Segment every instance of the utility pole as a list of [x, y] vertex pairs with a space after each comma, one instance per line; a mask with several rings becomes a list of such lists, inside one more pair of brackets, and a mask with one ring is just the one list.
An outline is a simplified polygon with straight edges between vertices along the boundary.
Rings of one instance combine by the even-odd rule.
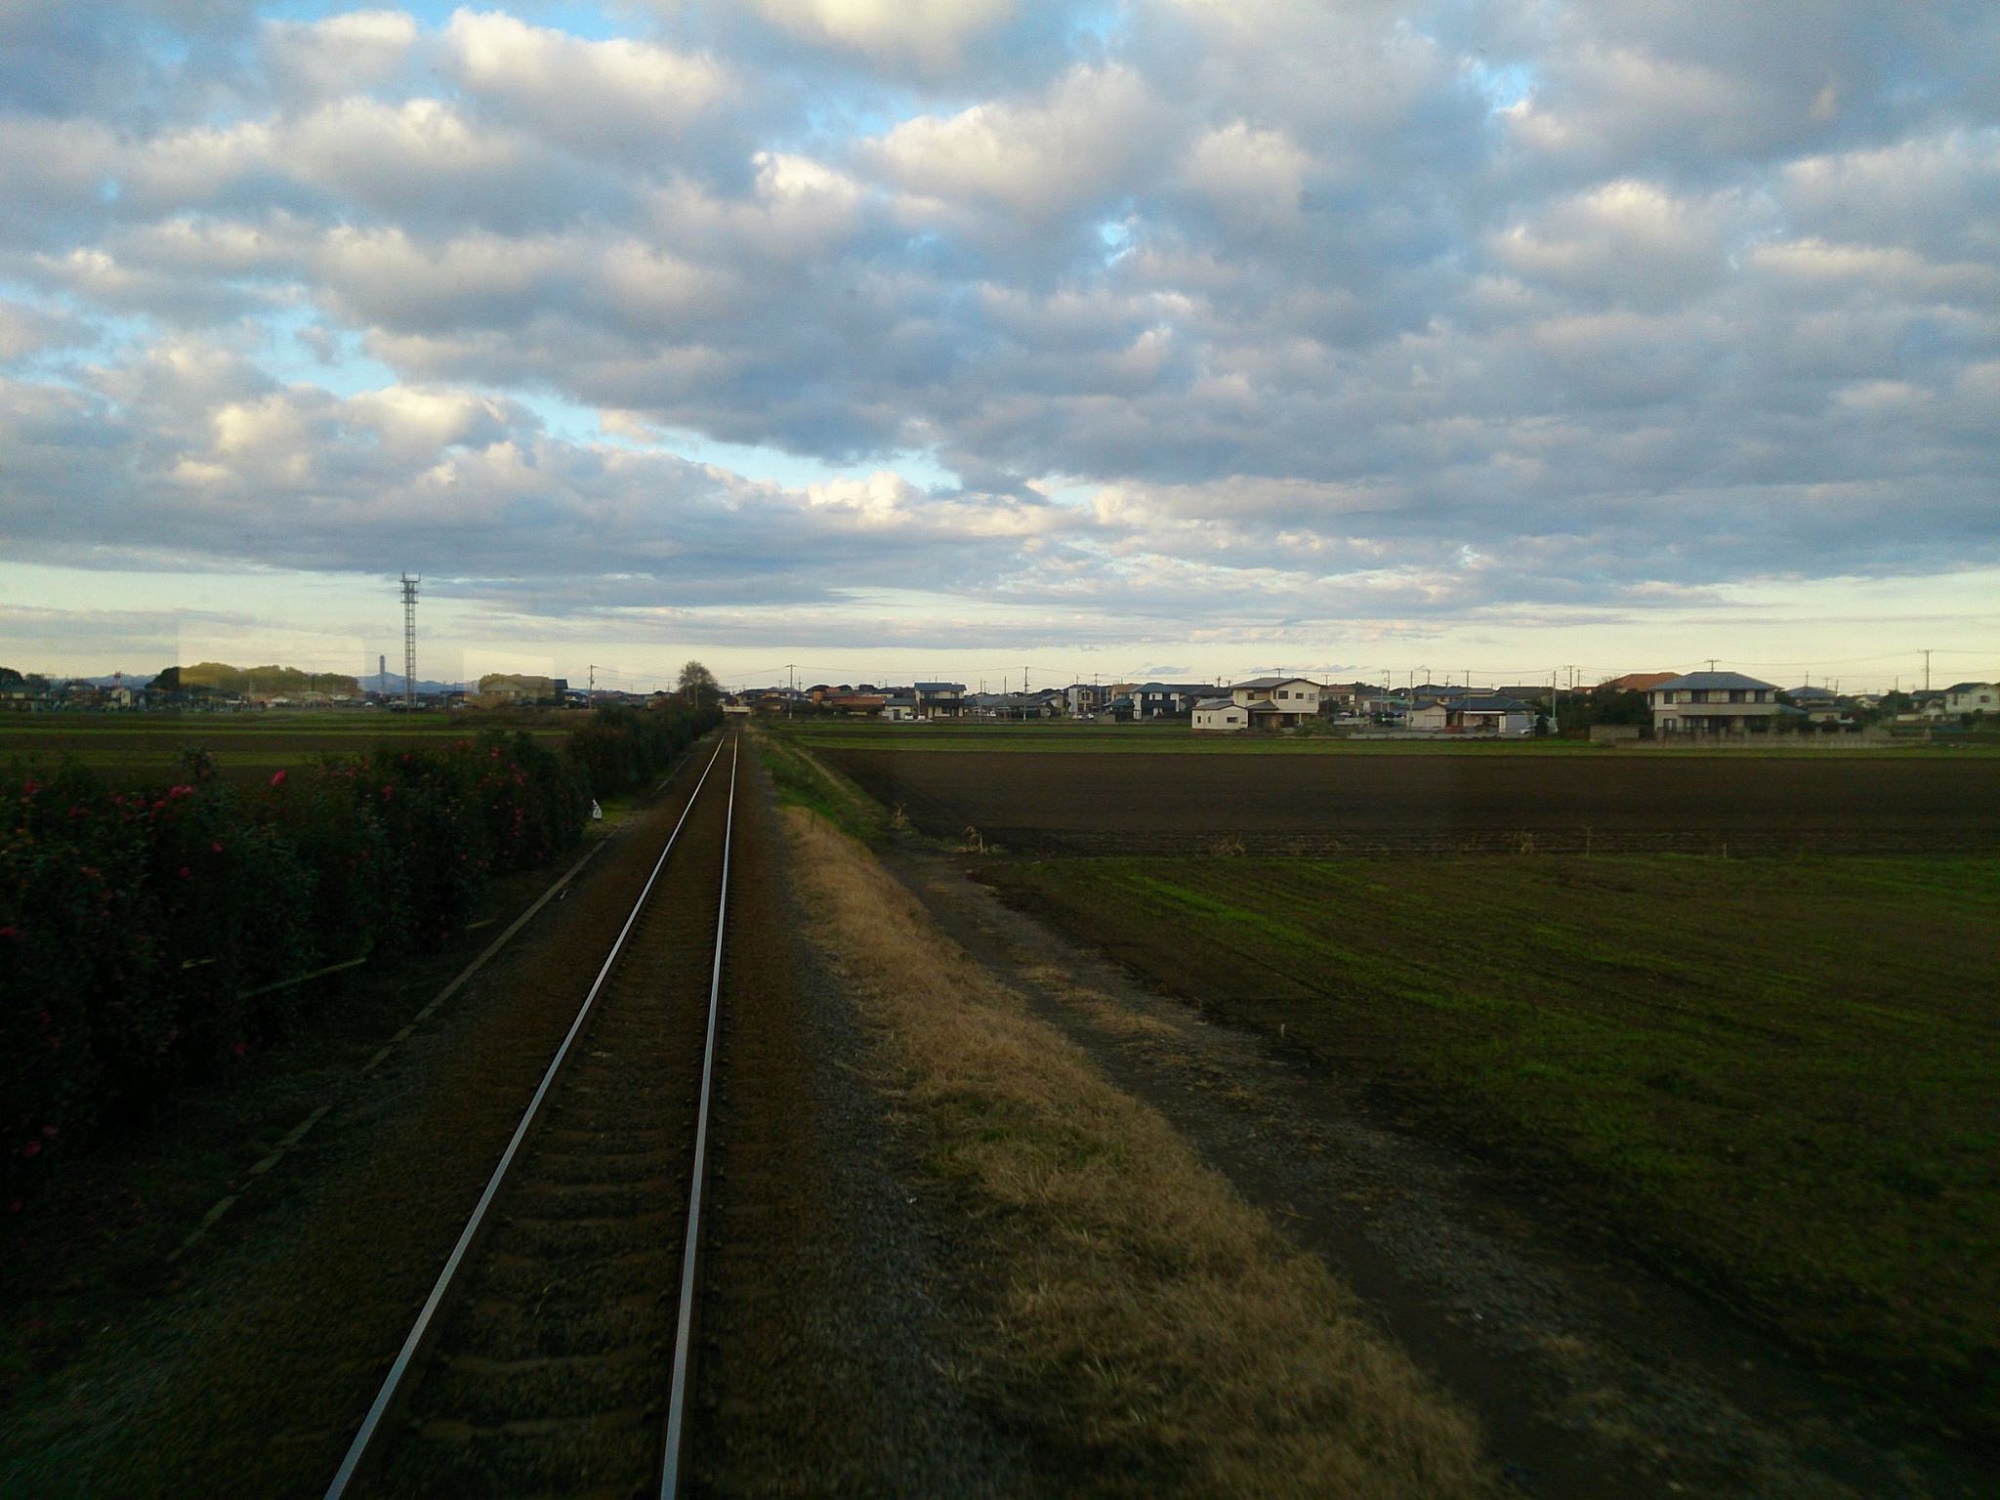
[[794, 704], [796, 697], [796, 687], [795, 664], [786, 664], [788, 673], [788, 689], [786, 715], [788, 719], [792, 717]]
[[1712, 673], [1716, 670], [1718, 659], [1707, 659], [1707, 670]]
[[1931, 686], [1930, 660], [1932, 653], [1931, 649], [1925, 648], [1921, 653], [1924, 658], [1924, 693], [1928, 696]]
[[416, 606], [421, 575], [414, 577], [405, 573], [400, 577], [405, 617], [405, 674], [404, 700], [406, 708], [414, 708], [416, 704]]

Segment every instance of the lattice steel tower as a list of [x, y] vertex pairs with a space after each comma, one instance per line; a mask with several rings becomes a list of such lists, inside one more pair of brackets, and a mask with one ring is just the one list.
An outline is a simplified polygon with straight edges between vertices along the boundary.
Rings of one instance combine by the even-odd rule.
[[406, 707], [414, 708], [416, 700], [416, 607], [420, 578], [404, 574], [401, 579], [405, 618], [405, 673], [404, 700]]

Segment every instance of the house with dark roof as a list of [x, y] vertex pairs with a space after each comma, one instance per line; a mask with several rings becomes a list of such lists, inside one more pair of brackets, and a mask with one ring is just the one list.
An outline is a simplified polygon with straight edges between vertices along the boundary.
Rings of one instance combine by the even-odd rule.
[[1420, 705], [1409, 713], [1406, 723], [1410, 729], [1463, 735], [1493, 737], [1519, 737], [1533, 733], [1537, 715], [1534, 707], [1512, 696], [1494, 693], [1466, 693]]
[[1734, 735], [1767, 730], [1785, 709], [1777, 700], [1779, 690], [1773, 685], [1738, 673], [1713, 671], [1684, 674], [1655, 685], [1649, 692], [1649, 703], [1656, 735]]
[[1192, 712], [1192, 728], [1201, 732], [1242, 732], [1250, 727], [1249, 709], [1236, 703], [1232, 697], [1218, 696], [1196, 700]]
[[1021, 720], [1053, 718], [1061, 712], [1063, 697], [1057, 690], [1045, 689], [1032, 692], [968, 693], [963, 701], [966, 714], [976, 717], [1003, 720]]
[[917, 717], [928, 718], [958, 717], [962, 710], [966, 684], [938, 681], [920, 682], [914, 684]]
[[1945, 689], [1944, 703], [1946, 712], [1956, 714], [2000, 714], [2000, 687], [1992, 683], [1962, 682]]

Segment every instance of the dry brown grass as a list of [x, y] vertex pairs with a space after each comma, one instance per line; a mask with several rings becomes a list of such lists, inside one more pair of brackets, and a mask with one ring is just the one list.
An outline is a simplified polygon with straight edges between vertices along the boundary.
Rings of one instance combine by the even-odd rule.
[[1160, 1115], [1106, 1083], [1083, 1054], [947, 939], [865, 849], [802, 808], [786, 811], [814, 933], [881, 1034], [905, 1087], [905, 1106], [925, 1119], [936, 1164], [976, 1220], [979, 1273], [988, 1286], [970, 1382], [1033, 1436], [1038, 1453], [1077, 1490], [1102, 1493], [1440, 1498], [1494, 1493], [1474, 1426], [1362, 1319], [1352, 1298], [1315, 1259], [1297, 1251], [1197, 1158]]

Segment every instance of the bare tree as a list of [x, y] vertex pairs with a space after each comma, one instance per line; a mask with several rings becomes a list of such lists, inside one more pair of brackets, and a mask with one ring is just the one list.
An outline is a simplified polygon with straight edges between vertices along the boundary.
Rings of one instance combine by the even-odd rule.
[[722, 696], [721, 690], [712, 672], [700, 661], [690, 660], [680, 669], [678, 680], [678, 694], [692, 707], [698, 708], [710, 705]]

